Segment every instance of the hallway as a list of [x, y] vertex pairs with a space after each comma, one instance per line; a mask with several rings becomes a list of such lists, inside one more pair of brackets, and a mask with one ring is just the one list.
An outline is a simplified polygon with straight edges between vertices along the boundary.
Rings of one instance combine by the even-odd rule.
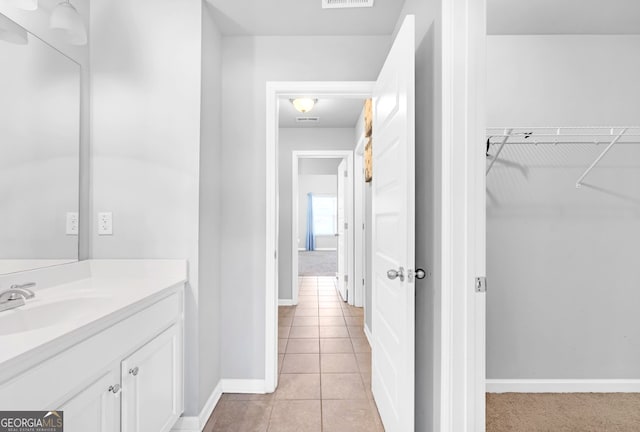
[[279, 385], [275, 393], [266, 395], [224, 394], [206, 426], [203, 432], [380, 432], [384, 431], [370, 391], [371, 375], [371, 350], [363, 329], [363, 309], [350, 306], [340, 300], [335, 289], [333, 277], [300, 277], [299, 306], [284, 306], [279, 308]]

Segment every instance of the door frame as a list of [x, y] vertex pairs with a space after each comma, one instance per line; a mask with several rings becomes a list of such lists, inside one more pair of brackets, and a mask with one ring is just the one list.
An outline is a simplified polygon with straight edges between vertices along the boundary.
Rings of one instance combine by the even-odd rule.
[[275, 391], [277, 386], [278, 370], [278, 263], [278, 224], [279, 220], [278, 209], [278, 149], [279, 109], [278, 102], [279, 98], [298, 96], [302, 94], [312, 94], [319, 97], [355, 97], [370, 98], [373, 91], [374, 81], [269, 81], [266, 85], [266, 151], [265, 160], [266, 164], [265, 199], [266, 212], [265, 273], [265, 391], [269, 393]]
[[[298, 279], [298, 236], [300, 227], [298, 221], [299, 217], [299, 179], [298, 168], [300, 159], [341, 159], [346, 160], [348, 175], [350, 179], [354, 179], [354, 171], [353, 166], [354, 152], [347, 150], [294, 150], [292, 153], [292, 216], [291, 232], [292, 238], [292, 304], [298, 305], [299, 290]], [[354, 246], [353, 241], [348, 241], [347, 248], [347, 254], [349, 258], [349, 264], [347, 270], [349, 276], [348, 289], [350, 293], [354, 290], [353, 279]], [[348, 188], [348, 195], [347, 200], [349, 204], [346, 208], [347, 215], [346, 219], [349, 227], [354, 226], [354, 220], [353, 209], [354, 203], [353, 188]], [[354, 237], [351, 235], [353, 230], [349, 230], [349, 237]]]
[[355, 243], [354, 252], [354, 291], [353, 302], [348, 302], [354, 306], [365, 308], [365, 315], [366, 313], [366, 259], [366, 242], [365, 227], [366, 221], [365, 200], [364, 152], [365, 143], [367, 139], [363, 131], [354, 150], [354, 215], [354, 239]]
[[486, 276], [486, 183], [485, 172], [486, 158], [483, 144], [486, 140], [486, 0], [442, 2], [442, 63], [441, 67], [442, 87], [442, 142], [436, 163], [441, 168], [438, 194], [441, 198], [440, 222], [441, 248], [441, 261], [438, 269], [441, 273], [440, 326], [435, 352], [441, 354], [434, 360], [440, 364], [440, 381], [436, 387], [436, 405], [434, 425], [441, 431], [481, 432], [485, 430], [485, 387], [486, 381], [485, 358], [486, 294], [475, 290], [476, 278]]

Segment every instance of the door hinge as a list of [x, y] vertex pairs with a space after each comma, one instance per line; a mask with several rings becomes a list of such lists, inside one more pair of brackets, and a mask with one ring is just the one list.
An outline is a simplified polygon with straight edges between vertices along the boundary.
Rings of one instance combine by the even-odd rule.
[[347, 283], [348, 283], [348, 275], [345, 274], [344, 277], [344, 282]]
[[486, 277], [477, 277], [475, 283], [475, 291], [478, 293], [486, 293], [487, 289], [487, 282]]
[[362, 281], [362, 285], [365, 286], [365, 280], [363, 277]]
[[274, 251], [274, 259], [277, 259], [277, 251]]
[[345, 178], [348, 177], [348, 171], [344, 171], [344, 176]]
[[348, 228], [348, 224], [346, 221], [344, 224], [344, 229], [347, 230]]

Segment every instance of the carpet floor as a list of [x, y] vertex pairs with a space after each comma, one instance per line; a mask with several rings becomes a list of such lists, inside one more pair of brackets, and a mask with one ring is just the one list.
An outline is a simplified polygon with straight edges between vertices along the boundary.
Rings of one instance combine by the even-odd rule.
[[486, 432], [640, 432], [640, 393], [600, 393], [538, 394], [508, 393], [498, 394], [488, 393], [486, 397], [487, 407]]
[[337, 269], [337, 251], [300, 251], [298, 257], [298, 272], [299, 276], [335, 276]]

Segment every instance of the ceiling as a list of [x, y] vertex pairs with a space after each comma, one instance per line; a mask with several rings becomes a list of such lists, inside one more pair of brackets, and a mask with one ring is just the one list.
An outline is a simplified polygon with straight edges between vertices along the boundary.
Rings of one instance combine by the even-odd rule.
[[375, 0], [374, 7], [370, 8], [336, 9], [322, 9], [320, 0], [206, 0], [212, 6], [210, 10], [224, 35], [271, 35], [276, 36], [311, 35], [387, 35], [392, 34], [405, 0]]
[[640, 34], [640, 0], [488, 0], [487, 9], [488, 34], [630, 34]]
[[[320, 98], [313, 109], [309, 112], [304, 114], [298, 112], [287, 98], [280, 99], [279, 120], [279, 124], [281, 128], [299, 128], [303, 127], [320, 128], [351, 128], [355, 127], [364, 106], [364, 99], [356, 99], [336, 98], [332, 99]], [[319, 123], [296, 123], [296, 117], [320, 117]]]

